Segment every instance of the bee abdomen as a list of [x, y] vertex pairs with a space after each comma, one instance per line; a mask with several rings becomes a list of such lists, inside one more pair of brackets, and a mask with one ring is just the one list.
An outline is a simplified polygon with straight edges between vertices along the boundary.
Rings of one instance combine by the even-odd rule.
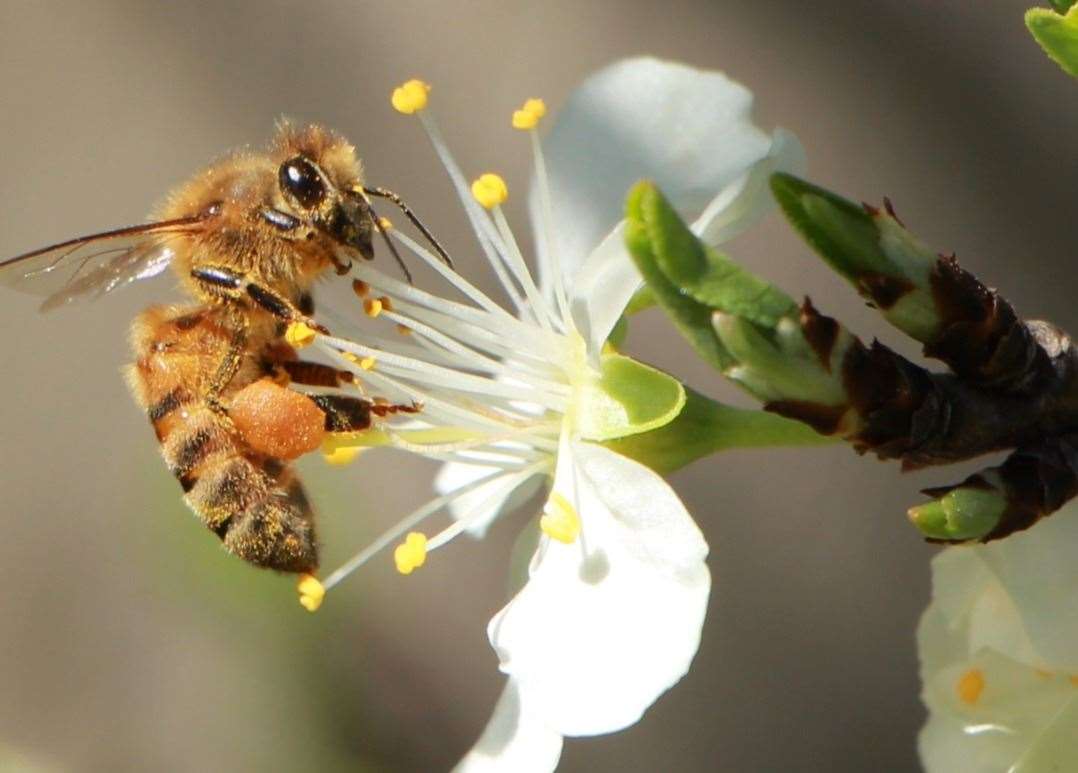
[[[231, 552], [256, 565], [288, 572], [312, 572], [318, 563], [312, 511], [295, 476], [285, 463], [251, 452], [230, 419], [216, 406], [212, 408], [203, 398], [207, 373], [214, 373], [220, 363], [222, 347], [228, 344], [228, 333], [210, 311], [156, 307], [147, 311], [136, 322], [132, 337], [137, 360], [127, 373], [130, 385], [154, 427], [166, 464], [182, 486], [187, 504]], [[235, 390], [251, 378], [246, 373], [230, 385]]]

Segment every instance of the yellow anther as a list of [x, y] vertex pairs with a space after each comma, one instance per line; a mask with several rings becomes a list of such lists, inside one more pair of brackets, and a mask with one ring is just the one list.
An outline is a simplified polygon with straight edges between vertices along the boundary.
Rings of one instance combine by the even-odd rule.
[[394, 310], [392, 300], [387, 296], [382, 296], [378, 299], [381, 304], [384, 311], [390, 312]]
[[544, 506], [544, 514], [540, 520], [540, 526], [543, 532], [552, 538], [565, 544], [571, 544], [578, 538], [581, 528], [580, 519], [573, 505], [561, 494], [553, 491]]
[[412, 329], [406, 325], [402, 324], [398, 324], [396, 328], [398, 333], [402, 335], [409, 335], [412, 333]]
[[299, 601], [302, 606], [310, 612], [316, 611], [321, 605], [325, 595], [326, 591], [322, 584], [317, 578], [310, 574], [301, 575], [297, 584], [297, 589], [299, 596]]
[[392, 104], [395, 109], [404, 114], [413, 114], [425, 108], [427, 104], [430, 85], [418, 79], [412, 79], [395, 88], [391, 97]]
[[546, 106], [542, 99], [533, 98], [525, 101], [522, 107], [514, 112], [512, 118], [512, 125], [514, 129], [527, 130], [535, 128], [539, 121], [546, 113]]
[[381, 299], [373, 298], [375, 299], [366, 299], [364, 302], [364, 310], [367, 315], [374, 318], [380, 315], [383, 309], [383, 304]]
[[291, 322], [287, 328], [285, 334], [285, 339], [288, 344], [295, 348], [302, 348], [312, 343], [317, 332], [303, 322]]
[[378, 222], [380, 228], [384, 231], [389, 231], [393, 229], [393, 222], [386, 217], [379, 217]]
[[410, 532], [404, 542], [397, 546], [394, 551], [394, 560], [398, 571], [402, 574], [407, 575], [425, 563], [427, 552], [427, 537], [420, 532]]
[[986, 681], [983, 672], [979, 669], [970, 669], [963, 674], [957, 682], [955, 687], [957, 695], [962, 702], [970, 706], [975, 705], [980, 698], [986, 685]]
[[361, 369], [368, 371], [373, 370], [377, 362], [375, 357], [371, 356], [366, 356], [357, 360], [357, 363]]
[[487, 210], [506, 202], [508, 195], [508, 190], [504, 181], [498, 174], [487, 173], [482, 175], [472, 183], [471, 190], [474, 198]]
[[1078, 688], [1078, 675], [1072, 675], [1068, 677], [1068, 679], [1071, 685]]
[[362, 433], [344, 432], [327, 433], [321, 445], [321, 450], [324, 460], [329, 464], [337, 466], [343, 466], [353, 461], [367, 446], [357, 442], [357, 438]]

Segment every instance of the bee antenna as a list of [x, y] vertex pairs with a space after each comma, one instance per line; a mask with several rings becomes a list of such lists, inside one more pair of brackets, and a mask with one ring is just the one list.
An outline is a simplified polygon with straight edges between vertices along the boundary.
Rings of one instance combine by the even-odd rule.
[[386, 245], [400, 267], [405, 277], [410, 285], [414, 284], [412, 275], [392, 241], [388, 235], [379, 218], [372, 208], [370, 210], [371, 217], [375, 227], [381, 235]]
[[398, 194], [380, 187], [372, 188], [363, 187], [363, 192], [368, 195], [387, 199], [397, 206], [412, 223], [423, 235], [448, 267], [455, 268], [452, 260], [447, 252], [401, 198]]

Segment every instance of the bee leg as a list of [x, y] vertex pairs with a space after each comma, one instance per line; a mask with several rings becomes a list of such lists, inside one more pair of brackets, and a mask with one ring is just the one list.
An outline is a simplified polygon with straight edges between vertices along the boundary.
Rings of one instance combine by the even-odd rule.
[[305, 324], [312, 329], [327, 335], [329, 330], [305, 314], [289, 300], [245, 274], [224, 266], [197, 266], [191, 270], [191, 276], [210, 295], [227, 298], [238, 302], [245, 298], [251, 300], [258, 306], [284, 322]]
[[370, 427], [373, 403], [366, 399], [348, 396], [336, 395], [311, 395], [310, 399], [325, 413], [325, 429], [329, 432], [346, 432], [363, 430]]
[[210, 382], [209, 387], [204, 397], [205, 402], [217, 413], [225, 414], [227, 410], [219, 403], [219, 397], [239, 370], [247, 342], [247, 327], [246, 318], [238, 317], [235, 321], [235, 328], [227, 350]]
[[372, 415], [380, 417], [398, 413], [417, 413], [422, 409], [419, 404], [403, 405], [393, 404], [377, 399], [373, 401], [356, 397], [336, 395], [313, 395], [309, 397], [326, 415], [325, 429], [329, 432], [345, 432], [362, 430], [370, 427]]
[[309, 386], [334, 387], [353, 384], [355, 379], [350, 371], [342, 370], [320, 363], [301, 360], [292, 360], [273, 363], [274, 367], [284, 371], [290, 382]]

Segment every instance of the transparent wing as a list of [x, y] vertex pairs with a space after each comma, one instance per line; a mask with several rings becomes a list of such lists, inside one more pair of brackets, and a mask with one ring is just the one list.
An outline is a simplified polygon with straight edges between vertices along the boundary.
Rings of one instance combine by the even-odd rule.
[[41, 311], [48, 311], [78, 299], [92, 299], [139, 280], [156, 276], [166, 268], [175, 253], [174, 249], [176, 240], [201, 230], [210, 214], [196, 216], [129, 227], [78, 238], [31, 252], [0, 263], [0, 285], [46, 297], [41, 306]]

